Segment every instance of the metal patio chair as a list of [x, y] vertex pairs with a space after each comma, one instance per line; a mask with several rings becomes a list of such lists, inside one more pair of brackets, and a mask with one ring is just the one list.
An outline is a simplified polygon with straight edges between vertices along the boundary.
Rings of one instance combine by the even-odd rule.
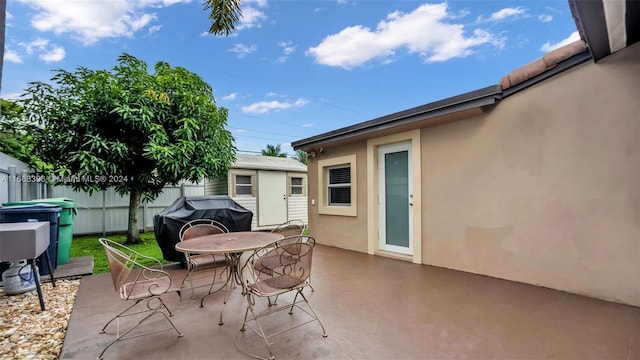
[[[105, 249], [115, 291], [119, 293], [120, 299], [127, 301], [133, 301], [133, 304], [115, 316], [105, 324], [99, 334], [104, 334], [111, 323], [116, 319], [116, 338], [103, 349], [99, 356], [100, 360], [108, 348], [118, 341], [172, 329], [176, 331], [179, 337], [183, 336], [169, 317], [174, 315], [166, 305], [161, 296], [175, 291], [181, 299], [180, 289], [174, 287], [172, 277], [166, 272], [162, 270], [162, 263], [157, 259], [139, 253], [126, 246], [108, 239], [100, 238], [99, 241]], [[140, 333], [133, 331], [155, 315], [161, 315], [172, 326]], [[136, 324], [121, 333], [120, 328], [120, 320], [126, 317], [137, 315], [141, 317]], [[154, 267], [143, 265], [141, 261], [154, 263]]]
[[[314, 239], [307, 236], [298, 236], [308, 239], [292, 241], [295, 237], [284, 238], [271, 245], [244, 255], [241, 261], [241, 276], [243, 287], [243, 292], [247, 300], [247, 306], [242, 326], [235, 342], [237, 348], [247, 354], [260, 359], [264, 358], [247, 350], [239, 341], [241, 336], [246, 338], [245, 331], [248, 327], [265, 342], [269, 353], [268, 359], [274, 359], [270, 339], [275, 336], [309, 323], [316, 322], [321, 326], [323, 338], [327, 336], [324, 326], [303, 293], [304, 288], [308, 286], [312, 267], [312, 259]], [[269, 332], [269, 327], [264, 321], [267, 317], [288, 309], [290, 315], [294, 315], [294, 308], [298, 309], [295, 321], [285, 329]], [[275, 297], [288, 293], [295, 293], [292, 302], [280, 306], [267, 308], [260, 311], [255, 308], [257, 298], [266, 298]]]
[[281, 234], [285, 237], [296, 235], [303, 235], [304, 231], [305, 231], [306, 227], [305, 223], [301, 220], [293, 219], [279, 225], [275, 228], [270, 231], [272, 232], [276, 232]]
[[[195, 298], [193, 280], [207, 276], [212, 276], [210, 284], [203, 285], [195, 287], [210, 286], [209, 293], [211, 293], [216, 283], [216, 279], [222, 276], [226, 271], [228, 276], [230, 275], [229, 262], [225, 255], [221, 254], [195, 254], [185, 253], [187, 272], [180, 287], [184, 287], [185, 282], [189, 282], [191, 290], [191, 297]], [[222, 223], [209, 219], [198, 219], [187, 222], [180, 230], [179, 233], [180, 241], [184, 242], [199, 236], [209, 235], [223, 233], [229, 233], [229, 231]], [[211, 273], [211, 275], [195, 276], [193, 275], [204, 272]]]

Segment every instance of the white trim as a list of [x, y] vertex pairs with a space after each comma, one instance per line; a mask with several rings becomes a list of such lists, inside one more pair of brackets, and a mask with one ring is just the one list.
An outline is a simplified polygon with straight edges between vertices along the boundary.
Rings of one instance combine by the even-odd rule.
[[[357, 216], [357, 171], [356, 154], [321, 160], [318, 161], [318, 204], [319, 202], [318, 211], [319, 214], [346, 216]], [[351, 202], [350, 206], [329, 206], [328, 201], [326, 172], [325, 170], [330, 167], [338, 166], [339, 165], [349, 165], [351, 172]]]
[[[381, 145], [377, 147], [378, 155], [378, 194], [385, 194], [385, 183], [379, 179], [386, 179], [385, 168], [384, 154], [396, 152], [407, 151], [408, 156], [407, 160], [409, 200], [409, 206], [412, 206], [412, 188], [413, 190], [412, 177], [413, 169], [411, 165], [412, 150], [410, 141], [387, 145]], [[386, 232], [386, 221], [385, 216], [381, 210], [387, 205], [383, 204], [385, 200], [379, 197], [378, 204], [378, 217], [379, 231], [378, 248], [382, 250], [408, 255], [413, 255], [413, 244], [414, 240], [411, 233], [413, 212], [408, 210], [409, 242], [408, 247], [393, 245], [387, 243]]]
[[626, 0], [603, 0], [603, 6], [606, 26], [608, 35], [610, 51], [613, 53], [626, 47], [627, 42], [626, 23], [625, 15], [626, 13]]
[[412, 175], [412, 190], [413, 198], [412, 217], [413, 221], [411, 232], [412, 232], [413, 246], [412, 262], [422, 264], [422, 218], [421, 211], [422, 207], [421, 186], [422, 183], [421, 178], [422, 169], [421, 160], [421, 142], [420, 129], [414, 130], [368, 140], [367, 143], [367, 233], [368, 245], [367, 249], [368, 253], [373, 255], [379, 250], [378, 245], [378, 203], [377, 180], [377, 147], [384, 145], [402, 142], [411, 142], [411, 162], [409, 166], [413, 168]]

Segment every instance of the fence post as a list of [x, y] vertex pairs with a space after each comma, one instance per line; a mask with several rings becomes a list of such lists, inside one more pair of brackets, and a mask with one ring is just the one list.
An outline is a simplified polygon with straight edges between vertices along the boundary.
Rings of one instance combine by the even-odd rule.
[[21, 188], [21, 201], [25, 201], [30, 200], [28, 188], [29, 182], [23, 181], [28, 178], [28, 171], [23, 169], [21, 173], [22, 177]]
[[102, 190], [102, 232], [103, 236], [106, 236], [106, 190]]
[[148, 202], [143, 200], [143, 205], [142, 224], [142, 233], [145, 233], [146, 231], [146, 223], [148, 207]]
[[15, 202], [16, 200], [16, 192], [15, 188], [16, 180], [16, 166], [14, 165], [9, 165], [8, 168], [9, 173], [8, 190], [8, 201], [11, 202]]

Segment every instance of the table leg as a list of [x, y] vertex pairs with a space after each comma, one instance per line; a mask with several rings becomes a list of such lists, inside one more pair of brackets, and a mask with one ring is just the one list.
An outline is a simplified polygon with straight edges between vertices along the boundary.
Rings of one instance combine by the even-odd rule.
[[45, 251], [45, 255], [47, 263], [49, 270], [50, 278], [52, 285], [52, 287], [55, 287], [54, 271], [51, 263], [50, 256], [47, 249], [47, 251]]
[[[45, 311], [45, 306], [43, 298], [39, 276], [39, 274], [37, 274], [36, 269], [35, 259], [31, 259], [31, 267], [35, 282], [39, 300], [41, 311]], [[48, 254], [47, 257], [48, 259]]]

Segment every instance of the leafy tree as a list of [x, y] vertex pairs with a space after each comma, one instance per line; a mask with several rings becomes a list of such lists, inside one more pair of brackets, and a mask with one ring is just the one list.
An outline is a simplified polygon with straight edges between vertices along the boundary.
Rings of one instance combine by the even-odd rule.
[[73, 72], [57, 69], [52, 80], [56, 86], [41, 82], [30, 83], [23, 98], [25, 112], [30, 120], [41, 124], [42, 130], [36, 136], [38, 154], [53, 165], [58, 182], [89, 193], [113, 187], [120, 195], [130, 195], [127, 243], [139, 243], [137, 213], [141, 200], [151, 200], [157, 197], [166, 184], [176, 185], [181, 180], [197, 182], [206, 177], [217, 177], [223, 174], [234, 160], [236, 151], [231, 133], [224, 128], [228, 113], [227, 109], [216, 106], [212, 88], [197, 75], [181, 67], [172, 68], [167, 62], [156, 62], [153, 73], [149, 73], [146, 63], [128, 54], [118, 57], [118, 65], [111, 70], [95, 70], [79, 67]]
[[307, 153], [303, 150], [296, 150], [296, 153], [295, 158], [302, 163], [306, 165], [307, 165], [308, 159]]
[[265, 150], [264, 148], [261, 152], [262, 156], [282, 157], [286, 157], [286, 154], [281, 152], [281, 146], [279, 145], [267, 145]]
[[0, 151], [6, 154], [31, 165], [36, 168], [41, 169], [50, 169], [49, 165], [45, 163], [35, 154], [33, 134], [39, 130], [35, 125], [24, 121], [23, 116], [23, 108], [15, 102], [3, 99], [0, 99], [0, 114]]

